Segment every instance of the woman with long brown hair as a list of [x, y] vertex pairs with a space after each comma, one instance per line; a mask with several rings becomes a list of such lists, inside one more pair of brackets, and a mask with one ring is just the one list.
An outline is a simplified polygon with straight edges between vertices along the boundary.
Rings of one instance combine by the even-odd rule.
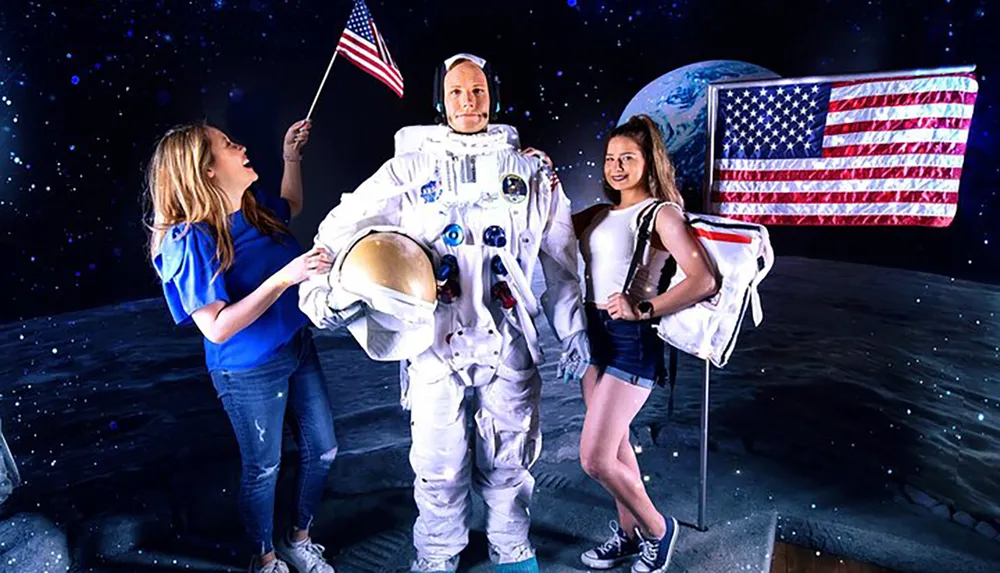
[[[683, 200], [677, 188], [673, 169], [657, 124], [647, 116], [639, 114], [611, 131], [603, 169], [605, 190], [613, 205], [594, 205], [573, 218], [586, 268], [586, 307], [592, 361], [581, 382], [587, 410], [582, 431], [580, 451], [582, 468], [615, 498], [619, 522], [612, 522], [613, 535], [603, 544], [582, 554], [580, 559], [591, 568], [608, 569], [633, 559], [632, 573], [661, 573], [667, 570], [678, 533], [677, 519], [661, 515], [647, 495], [634, 450], [629, 441], [629, 427], [654, 387], [665, 379], [664, 344], [653, 328], [660, 316], [681, 310], [713, 294], [718, 289], [715, 274], [701, 248], [689, 232], [683, 213]], [[639, 265], [626, 286], [635, 247], [639, 214], [659, 200], [669, 206], [656, 211], [648, 261]], [[671, 256], [687, 278], [665, 292], [660, 292], [664, 270]]]
[[[280, 198], [250, 188], [258, 177], [249, 163], [245, 147], [234, 143], [224, 132], [201, 122], [172, 129], [159, 140], [148, 167], [150, 256], [161, 282], [169, 311], [177, 324], [197, 326], [203, 334], [207, 369], [235, 433], [243, 463], [238, 508], [257, 555], [250, 564], [250, 572], [287, 573], [289, 563], [302, 573], [334, 573], [322, 557], [323, 547], [310, 541], [309, 530], [337, 449], [330, 400], [306, 316], [299, 311], [297, 288], [307, 277], [328, 272], [332, 262], [329, 254], [317, 248], [305, 253], [288, 230], [289, 221], [302, 210], [301, 151], [308, 139], [309, 121], [298, 121], [289, 128], [283, 141], [284, 167]], [[273, 543], [274, 502], [286, 408], [300, 450], [296, 506], [292, 529]]]

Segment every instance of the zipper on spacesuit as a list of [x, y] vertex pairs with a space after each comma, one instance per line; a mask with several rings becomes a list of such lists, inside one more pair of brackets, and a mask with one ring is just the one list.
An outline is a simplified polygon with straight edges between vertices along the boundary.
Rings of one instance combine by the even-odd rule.
[[447, 157], [452, 163], [457, 164], [456, 169], [444, 171], [449, 172], [454, 172], [459, 174], [459, 183], [476, 183], [476, 164], [474, 155], [465, 155], [459, 156], [450, 152], [446, 152]]
[[474, 155], [463, 155], [461, 175], [462, 174], [462, 183], [476, 183], [476, 163]]

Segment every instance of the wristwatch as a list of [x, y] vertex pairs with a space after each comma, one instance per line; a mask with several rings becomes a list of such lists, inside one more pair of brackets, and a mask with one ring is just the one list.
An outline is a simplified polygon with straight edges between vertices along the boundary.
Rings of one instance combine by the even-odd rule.
[[648, 320], [652, 318], [652, 314], [654, 309], [652, 303], [647, 300], [645, 300], [638, 303], [636, 307], [639, 314], [639, 320]]

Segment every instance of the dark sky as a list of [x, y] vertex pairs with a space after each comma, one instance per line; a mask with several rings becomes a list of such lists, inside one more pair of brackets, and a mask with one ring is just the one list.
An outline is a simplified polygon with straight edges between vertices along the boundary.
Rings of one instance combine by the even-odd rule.
[[[326, 212], [392, 155], [392, 134], [403, 125], [432, 122], [431, 93], [434, 66], [457, 51], [471, 51], [492, 60], [503, 81], [504, 122], [518, 126], [524, 144], [545, 149], [565, 171], [562, 180], [578, 208], [598, 196], [603, 137], [638, 90], [664, 73], [701, 60], [728, 59], [753, 63], [788, 77], [976, 64], [980, 89], [962, 181], [958, 216], [950, 228], [771, 228], [776, 254], [858, 261], [1000, 283], [997, 188], [1000, 182], [998, 84], [1000, 9], [984, 1], [751, 1], [600, 2], [584, 0], [457, 2], [443, 0], [371, 1], [369, 6], [406, 80], [403, 99], [347, 62], [338, 59], [320, 99], [304, 166], [307, 212], [292, 225], [300, 240], [308, 241]], [[352, 6], [350, 0], [94, 0], [87, 2], [4, 0], [0, 12], [0, 225], [4, 249], [2, 323], [161, 294], [144, 252], [141, 203], [143, 170], [157, 136], [175, 124], [205, 118], [247, 145], [264, 187], [276, 192], [280, 176], [280, 138], [289, 124], [305, 115]]]

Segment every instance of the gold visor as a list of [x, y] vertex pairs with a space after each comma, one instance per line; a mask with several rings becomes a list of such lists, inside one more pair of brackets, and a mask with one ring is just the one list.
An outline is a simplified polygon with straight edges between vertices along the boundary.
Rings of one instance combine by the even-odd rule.
[[411, 239], [399, 233], [387, 232], [376, 232], [368, 235], [356, 242], [344, 259], [340, 273], [342, 287], [361, 296], [373, 285], [432, 304], [436, 301], [436, 283], [432, 263], [421, 246]]

